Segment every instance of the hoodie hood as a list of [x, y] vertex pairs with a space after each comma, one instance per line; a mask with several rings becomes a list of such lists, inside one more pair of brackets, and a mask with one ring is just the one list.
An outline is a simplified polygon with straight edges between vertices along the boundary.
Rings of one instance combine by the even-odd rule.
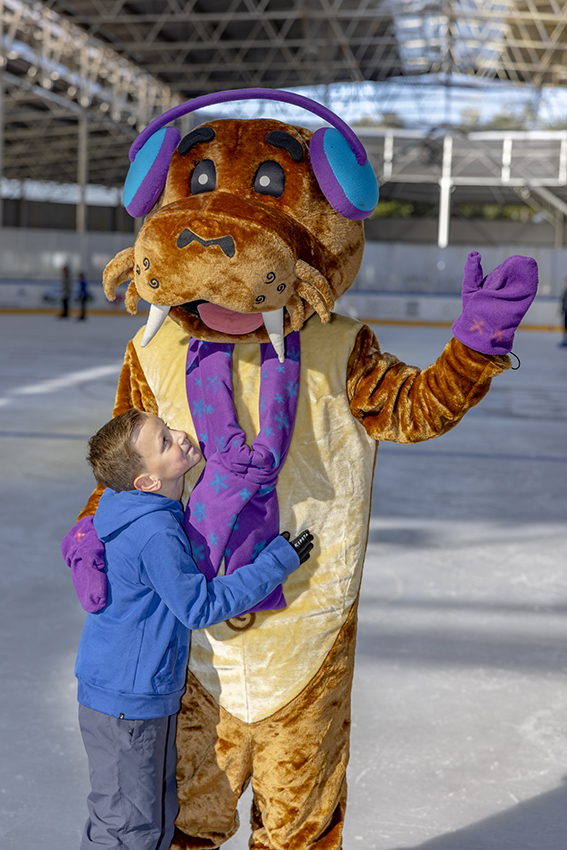
[[149, 514], [164, 511], [174, 514], [179, 521], [183, 522], [184, 512], [180, 502], [155, 493], [147, 493], [136, 490], [117, 492], [107, 487], [102, 496], [96, 512], [94, 524], [99, 538], [104, 544], [114, 535], [140, 518]]

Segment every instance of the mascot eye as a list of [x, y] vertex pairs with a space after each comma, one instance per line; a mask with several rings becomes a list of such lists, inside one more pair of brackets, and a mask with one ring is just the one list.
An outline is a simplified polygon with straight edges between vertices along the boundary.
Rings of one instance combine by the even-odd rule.
[[212, 160], [204, 160], [197, 164], [191, 175], [191, 193], [196, 194], [213, 191], [216, 187], [216, 171], [215, 166]]
[[260, 165], [254, 180], [254, 189], [257, 193], [277, 197], [281, 197], [285, 187], [285, 173], [282, 167], [276, 161], [268, 161]]

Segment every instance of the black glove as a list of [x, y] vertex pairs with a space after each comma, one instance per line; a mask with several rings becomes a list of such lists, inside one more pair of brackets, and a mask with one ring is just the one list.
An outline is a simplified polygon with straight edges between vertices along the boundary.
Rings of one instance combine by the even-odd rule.
[[308, 560], [313, 546], [313, 535], [307, 530], [303, 530], [297, 537], [290, 541], [290, 533], [286, 531], [281, 533], [281, 536], [285, 538], [295, 550], [299, 557], [300, 563], [301, 564]]

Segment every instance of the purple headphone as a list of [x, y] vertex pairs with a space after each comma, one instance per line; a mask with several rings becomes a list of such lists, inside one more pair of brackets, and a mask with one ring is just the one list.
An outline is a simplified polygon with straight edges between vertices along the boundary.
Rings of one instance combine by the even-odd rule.
[[280, 101], [301, 107], [324, 119], [331, 127], [317, 129], [310, 142], [310, 159], [319, 187], [332, 207], [343, 217], [353, 220], [361, 220], [370, 216], [378, 201], [378, 184], [363, 145], [350, 127], [329, 109], [306, 97], [289, 92], [258, 88], [223, 91], [222, 92], [201, 96], [174, 107], [152, 121], [135, 140], [129, 152], [131, 164], [125, 183], [123, 196], [125, 209], [134, 217], [144, 217], [153, 207], [163, 190], [172, 156], [181, 138], [178, 128], [165, 126], [171, 121], [207, 106], [238, 100], [258, 99]]

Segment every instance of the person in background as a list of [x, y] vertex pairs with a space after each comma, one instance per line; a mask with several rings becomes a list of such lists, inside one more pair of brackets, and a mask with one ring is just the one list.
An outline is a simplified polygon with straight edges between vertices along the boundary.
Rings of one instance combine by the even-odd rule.
[[563, 340], [559, 343], [559, 347], [567, 347], [567, 276], [565, 279], [565, 286], [563, 294], [560, 303], [559, 307], [559, 311], [563, 318]]
[[79, 292], [80, 314], [77, 320], [86, 320], [86, 307], [89, 297], [88, 284], [85, 276], [83, 272], [79, 273]]
[[62, 270], [62, 280], [61, 299], [62, 309], [59, 318], [68, 318], [69, 314], [69, 302], [71, 287], [70, 271], [68, 265], [65, 265]]

